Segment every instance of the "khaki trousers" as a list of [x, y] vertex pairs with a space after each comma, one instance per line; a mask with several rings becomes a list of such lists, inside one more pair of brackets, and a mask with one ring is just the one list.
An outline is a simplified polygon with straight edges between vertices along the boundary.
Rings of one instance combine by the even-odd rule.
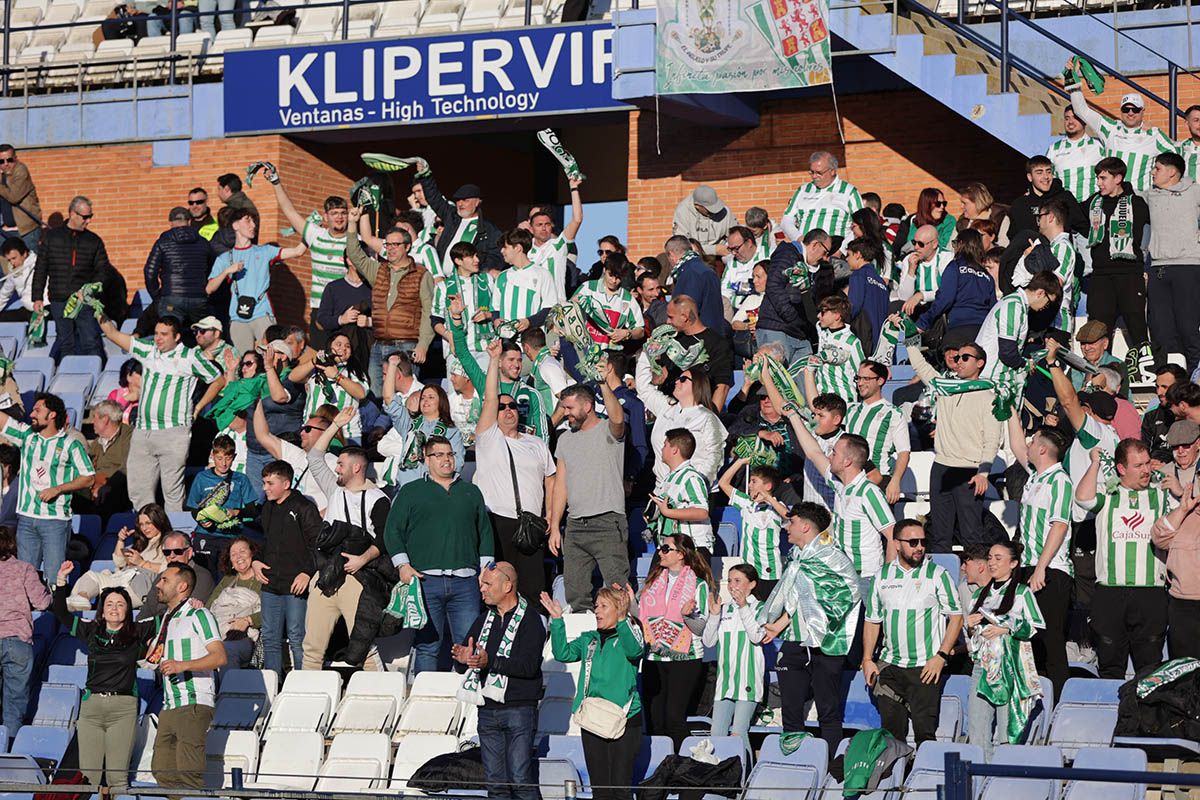
[[[305, 637], [303, 643], [303, 670], [319, 670], [323, 668], [325, 655], [332, 632], [339, 618], [344, 619], [348, 631], [352, 631], [362, 589], [361, 584], [352, 575], [348, 575], [342, 587], [332, 596], [326, 596], [316, 586], [316, 575], [310, 583], [305, 622]], [[368, 671], [381, 671], [377, 649], [373, 645], [362, 667]]]

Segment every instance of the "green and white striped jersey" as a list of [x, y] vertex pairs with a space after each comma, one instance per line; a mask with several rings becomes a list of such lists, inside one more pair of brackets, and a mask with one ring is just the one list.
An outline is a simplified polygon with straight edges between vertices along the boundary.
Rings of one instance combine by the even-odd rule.
[[729, 499], [729, 505], [739, 510], [741, 514], [740, 551], [743, 560], [755, 568], [762, 580], [778, 580], [782, 570], [782, 560], [780, 548], [780, 534], [785, 522], [770, 505], [765, 503], [755, 503], [746, 492], [736, 489]]
[[568, 247], [570, 243], [565, 237], [565, 233], [561, 233], [540, 245], [534, 244], [528, 255], [532, 262], [546, 269], [553, 279], [556, 294], [553, 303], [558, 304], [565, 303], [567, 299], [565, 278], [568, 270]]
[[559, 301], [553, 278], [545, 268], [535, 264], [531, 264], [521, 268], [511, 267], [501, 272], [496, 279], [493, 297], [493, 306], [499, 313], [499, 318], [504, 321], [514, 321], [530, 317], [545, 308], [551, 308]]
[[1186, 169], [1186, 177], [1197, 180], [1200, 169], [1200, 143], [1191, 138], [1180, 142], [1177, 145], [1178, 152], [1185, 161]]
[[[691, 659], [698, 660], [704, 657], [704, 646], [702, 636], [691, 634], [690, 651], [687, 657], [677, 652], [673, 657], [658, 653], [651, 649], [646, 653], [645, 660], [662, 662]], [[695, 604], [695, 613], [704, 617], [708, 617], [710, 600], [716, 600], [711, 598], [708, 584], [697, 576], [694, 600]]]
[[463, 324], [465, 329], [467, 344], [472, 351], [478, 353], [485, 351], [487, 344], [496, 336], [490, 320], [478, 323], [471, 320], [481, 308], [480, 300], [484, 308], [490, 311], [496, 283], [488, 273], [480, 272], [473, 276], [462, 276], [456, 271], [449, 276], [435, 283], [430, 315], [446, 320], [445, 324], [449, 327], [449, 296], [459, 295], [462, 299], [464, 306]]
[[455, 272], [451, 259], [451, 268], [448, 272], [445, 267], [445, 262], [438, 256], [436, 248], [430, 240], [419, 240], [410, 248], [410, 255], [415, 261], [423, 266], [436, 278], [443, 278]]
[[722, 295], [729, 300], [732, 309], [736, 312], [744, 301], [749, 297], [752, 290], [752, 275], [754, 267], [758, 262], [757, 254], [746, 262], [742, 262], [731, 256], [726, 256], [726, 266], [720, 281], [720, 290]]
[[1056, 326], [1061, 330], [1073, 333], [1074, 313], [1078, 304], [1079, 288], [1075, 275], [1076, 251], [1069, 232], [1063, 231], [1050, 242], [1051, 251], [1057, 264], [1054, 273], [1063, 285], [1063, 297]]
[[1103, 144], [1097, 139], [1086, 134], [1074, 141], [1064, 137], [1057, 140], [1047, 149], [1046, 156], [1052, 162], [1055, 175], [1079, 202], [1083, 202], [1097, 190], [1094, 166], [1103, 156]]
[[871, 584], [866, 605], [866, 621], [881, 624], [882, 642], [881, 662], [903, 668], [923, 667], [937, 652], [946, 633], [948, 618], [963, 613], [958, 592], [948, 571], [927, 558], [920, 566], [905, 570], [897, 559], [883, 567]]
[[[1089, 452], [1099, 446], [1101, 454], [1101, 462], [1097, 479], [1098, 493], [1102, 493], [1108, 485], [1116, 480], [1115, 459], [1115, 450], [1121, 439], [1113, 427], [1099, 422], [1090, 415], [1086, 415], [1084, 424], [1076, 435], [1065, 456], [1063, 465], [1070, 476], [1072, 485], [1078, 487], [1091, 464]], [[1073, 506], [1073, 520], [1080, 523], [1091, 516], [1086, 508], [1077, 502]]]
[[764, 695], [765, 661], [762, 647], [754, 643], [746, 628], [743, 615], [753, 624], [761, 603], [753, 597], [748, 597], [744, 610], [731, 601], [721, 606], [717, 631], [717, 673], [714, 698], [738, 701], [761, 701]]
[[312, 280], [310, 296], [310, 306], [314, 309], [318, 308], [325, 286], [329, 283], [345, 276], [346, 270], [344, 259], [346, 244], [346, 233], [339, 237], [331, 234], [327, 229], [320, 225], [320, 217], [315, 212], [306, 220], [302, 234], [303, 240], [310, 250]]
[[586, 324], [589, 335], [599, 344], [607, 345], [610, 337], [608, 331], [638, 329], [644, 327], [644, 320], [640, 304], [627, 289], [619, 288], [615, 294], [609, 294], [604, 284], [604, 277], [585, 282], [575, 293], [572, 300], [577, 302], [588, 318]]
[[206, 358], [199, 347], [186, 347], [181, 343], [170, 351], [164, 353], [157, 348], [151, 339], [131, 338], [129, 353], [143, 365], [141, 401], [137, 407], [137, 427], [149, 431], [191, 426], [192, 421], [194, 391], [198, 380], [208, 384], [222, 375], [223, 368]]
[[17, 490], [17, 511], [19, 515], [39, 519], [70, 520], [72, 494], [65, 493], [59, 495], [47, 504], [39, 496], [43, 490], [61, 485], [84, 475], [93, 475], [95, 471], [82, 443], [61, 430], [52, 437], [44, 437], [29, 426], [6, 415], [0, 433], [11, 440], [20, 451], [21, 459]]
[[838, 363], [819, 363], [814, 372], [814, 378], [818, 394], [833, 393], [843, 398], [848, 404], [857, 401], [857, 393], [854, 380], [858, 369], [865, 356], [861, 343], [851, 330], [848, 324], [836, 330], [818, 328], [818, 356]]
[[[189, 661], [205, 657], [208, 644], [222, 642], [222, 637], [215, 616], [206, 608], [193, 608], [185, 601], [183, 606], [168, 620], [162, 660]], [[212, 671], [187, 671], [164, 677], [163, 698], [163, 709], [170, 710], [192, 705], [215, 706], [215, 685]]]
[[[306, 385], [307, 391], [304, 414], [306, 419], [314, 415], [320, 406], [327, 403], [332, 404], [339, 409], [350, 406], [357, 409], [360, 403], [342, 387], [340, 380], [332, 381], [325, 381], [323, 371], [317, 366], [309, 378]], [[344, 430], [346, 437], [359, 438], [362, 432], [360, 415], [355, 414]], [[367, 390], [368, 384], [366, 380], [350, 373], [346, 364], [340, 364], [339, 369], [339, 376], [343, 376]]]
[[1076, 505], [1095, 513], [1097, 542], [1095, 556], [1096, 581], [1098, 585], [1113, 587], [1164, 587], [1166, 574], [1165, 553], [1153, 544], [1151, 534], [1152, 525], [1171, 510], [1171, 497], [1166, 490], [1153, 486], [1144, 490], [1127, 489], [1119, 484], [1112, 492], [1100, 493], [1090, 502], [1076, 500]]
[[953, 260], [954, 256], [950, 251], [938, 248], [933, 258], [918, 264], [914, 282], [915, 290], [923, 294], [923, 302], [930, 303], [934, 301], [945, 269]]
[[840, 178], [836, 178], [827, 188], [821, 190], [813, 183], [803, 184], [795, 192], [784, 213], [784, 217], [793, 217], [801, 236], [819, 227], [833, 237], [850, 237], [851, 214], [864, 207], [858, 189]]
[[[668, 473], [656, 486], [655, 494], [665, 499], [669, 509], [699, 508], [708, 509], [709, 484], [707, 478], [687, 460]], [[698, 522], [679, 521], [663, 517], [661, 526], [658, 531], [659, 539], [676, 534], [689, 535], [697, 548], [708, 548], [711, 553], [716, 540], [708, 517]]]
[[836, 483], [831, 471], [826, 470], [825, 479], [838, 488], [834, 507], [832, 532], [839, 546], [851, 560], [859, 575], [865, 577], [877, 575], [883, 564], [884, 549], [882, 543], [883, 531], [895, 524], [895, 518], [882, 489], [868, 479], [865, 472], [861, 472], [847, 484]]
[[[1045, 622], [1034, 592], [1026, 584], [1018, 583], [1015, 592], [1013, 606], [1007, 614], [999, 615], [998, 610], [1008, 586], [1007, 582], [994, 588], [993, 592], [983, 604], [981, 608], [989, 611], [1009, 629], [1011, 635], [1020, 640], [1027, 641], [1033, 638], [1037, 631], [1045, 629]], [[969, 616], [985, 586], [975, 586], [970, 588], [968, 604], [964, 609], [964, 614]], [[977, 659], [979, 654], [973, 644], [977, 640], [973, 637], [967, 636], [968, 651], [972, 659]]]
[[1004, 297], [987, 313], [975, 341], [985, 351], [986, 363], [981, 379], [995, 381], [1007, 380], [1014, 377], [1016, 373], [1004, 364], [999, 357], [999, 340], [1002, 338], [1016, 341], [1018, 350], [1022, 347], [1028, 335], [1028, 318], [1029, 312], [1028, 301], [1024, 290], [1018, 289]]
[[1150, 127], [1135, 129], [1128, 128], [1121, 122], [1101, 116], [1097, 132], [1104, 148], [1104, 155], [1119, 158], [1126, 164], [1128, 170], [1126, 178], [1133, 186], [1135, 192], [1144, 196], [1151, 186], [1151, 170], [1155, 155], [1167, 152], [1176, 152], [1175, 143], [1161, 129]]
[[1047, 568], [1059, 570], [1073, 576], [1073, 565], [1070, 558], [1072, 534], [1071, 527], [1071, 514], [1073, 491], [1071, 479], [1061, 464], [1057, 463], [1040, 473], [1031, 470], [1022, 495], [1020, 506], [1020, 541], [1024, 549], [1021, 558], [1021, 566], [1036, 567], [1043, 553], [1053, 523], [1065, 523], [1067, 528], [1063, 541], [1049, 563]]
[[908, 426], [901, 409], [881, 398], [870, 404], [859, 402], [849, 404], [844, 422], [846, 432], [862, 436], [869, 444], [871, 461], [886, 475], [891, 475], [895, 465], [896, 455], [901, 452], [911, 452], [911, 447]]

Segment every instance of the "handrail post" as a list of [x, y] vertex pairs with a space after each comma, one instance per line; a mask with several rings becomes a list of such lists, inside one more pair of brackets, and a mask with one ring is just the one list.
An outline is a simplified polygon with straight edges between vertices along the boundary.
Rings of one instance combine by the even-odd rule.
[[971, 796], [969, 789], [969, 776], [966, 769], [966, 765], [963, 761], [959, 753], [951, 751], [945, 754], [944, 784], [945, 788], [944, 800], [968, 800]]
[[244, 777], [242, 767], [231, 767], [231, 784], [230, 788], [236, 790], [240, 790], [244, 789]]
[[1001, 0], [1000, 35], [1000, 93], [1008, 93], [1010, 89], [1009, 60], [1009, 0]]
[[1113, 55], [1114, 65], [1119, 71], [1119, 39], [1120, 35], [1118, 15], [1118, 9], [1117, 0], [1112, 0], [1112, 21], [1114, 45], [1114, 51]]
[[2, 80], [2, 89], [4, 96], [8, 96], [9, 92], [9, 74], [8, 69], [10, 58], [11, 16], [12, 2], [5, 2], [4, 7], [3, 53], [2, 54], [4, 70]]
[[527, 28], [532, 25], [532, 8], [531, 4], [532, 0], [524, 0], [525, 4], [524, 9], [524, 24]]
[[965, 25], [967, 4], [968, 0], [958, 0], [957, 5], [957, 24], [961, 26]]
[[1178, 105], [1178, 88], [1177, 84], [1178, 74], [1178, 67], [1174, 62], [1168, 63], [1168, 99], [1169, 107], [1168, 111], [1169, 115], [1169, 135], [1172, 140], [1177, 139]]
[[344, 41], [348, 39], [350, 0], [343, 0], [343, 13], [341, 21], [341, 39]]
[[169, 81], [170, 85], [175, 85], [176, 81], [176, 59], [173, 57], [177, 47], [178, 27], [178, 3], [174, 0], [170, 0], [171, 4], [170, 11], [170, 49], [172, 54], [169, 58]]

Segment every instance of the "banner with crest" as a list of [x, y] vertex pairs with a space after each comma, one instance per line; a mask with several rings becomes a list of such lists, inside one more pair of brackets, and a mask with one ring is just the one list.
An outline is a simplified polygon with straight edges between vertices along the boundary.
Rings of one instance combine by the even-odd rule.
[[828, 23], [828, 0], [679, 0], [658, 3], [656, 76], [658, 94], [711, 93], [770, 90], [828, 84], [832, 79]]

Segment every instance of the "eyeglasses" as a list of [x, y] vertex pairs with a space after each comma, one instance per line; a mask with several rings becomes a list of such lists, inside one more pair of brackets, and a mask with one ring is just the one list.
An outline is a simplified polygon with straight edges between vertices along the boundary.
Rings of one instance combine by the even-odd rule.
[[188, 200], [187, 203], [190, 206], [202, 206], [207, 203], [207, 199], [202, 199], [200, 200]]
[[883, 380], [877, 376], [871, 375], [857, 375], [854, 380], [857, 382], [861, 382], [875, 380]]
[[1172, 446], [1172, 450], [1178, 450], [1191, 448], [1196, 442], [1191, 443], [1183, 444], [1177, 444]]
[[169, 556], [181, 556], [186, 554], [189, 548], [163, 548], [164, 555]]
[[957, 362], [963, 362], [979, 358], [975, 355], [970, 353], [962, 353], [952, 357], [950, 361]]
[[678, 548], [672, 546], [667, 544], [659, 545], [657, 549], [659, 553], [664, 554], [672, 552], [679, 552]]
[[948, 206], [948, 200], [942, 199], [934, 202], [933, 206], [944, 208]]
[[498, 405], [498, 409], [502, 411], [505, 410], [519, 410], [519, 404], [515, 401], [509, 401], [507, 402], [500, 402]]
[[301, 427], [301, 431], [306, 433], [310, 433], [314, 431], [324, 431], [328, 429], [311, 425], [305, 425]]
[[241, 368], [255, 367], [257, 362], [251, 361], [247, 361], [240, 364]]
[[926, 538], [911, 538], [909, 539], [897, 539], [898, 542], [914, 547], [925, 547], [926, 542]]
[[454, 459], [454, 454], [451, 450], [451, 452], [434, 452], [427, 454], [426, 458], [450, 459]]

